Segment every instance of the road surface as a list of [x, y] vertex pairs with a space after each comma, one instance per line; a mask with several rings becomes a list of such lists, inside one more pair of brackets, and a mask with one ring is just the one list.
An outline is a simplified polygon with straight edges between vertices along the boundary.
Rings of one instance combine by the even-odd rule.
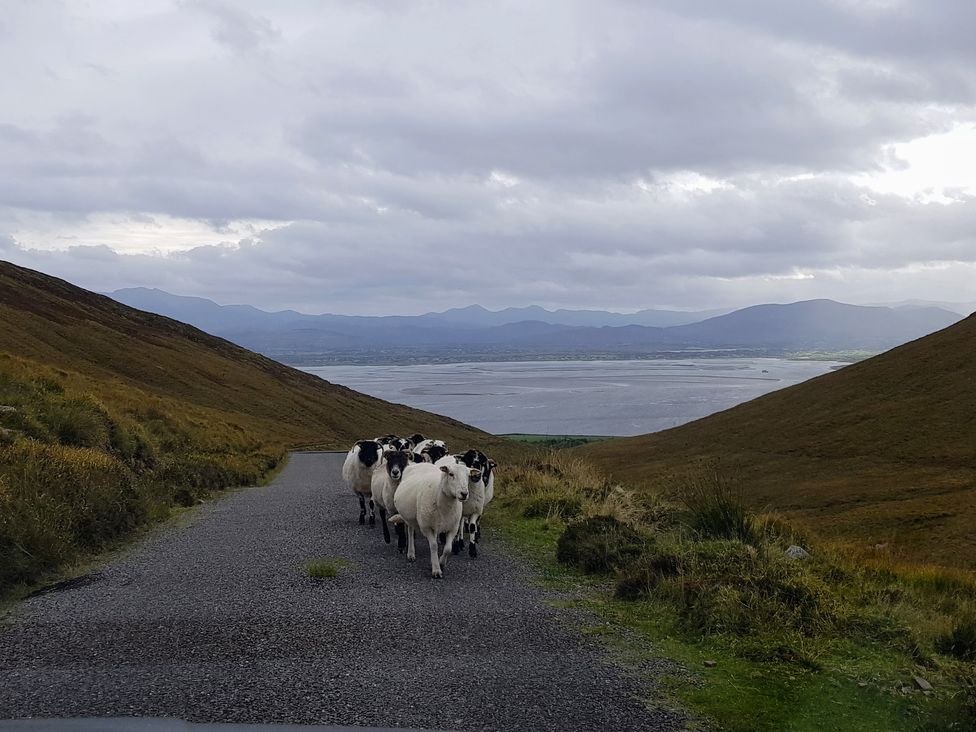
[[[164, 527], [85, 578], [23, 602], [0, 630], [0, 719], [35, 717], [173, 717], [196, 722], [264, 722], [442, 729], [678, 729], [678, 717], [640, 701], [650, 693], [603, 660], [599, 648], [572, 630], [529, 579], [529, 573], [486, 529], [479, 558], [452, 557], [443, 580], [431, 580], [425, 541], [418, 543], [418, 561], [412, 565], [382, 542], [380, 529], [358, 526], [358, 503], [339, 478], [342, 455], [296, 452], [271, 486], [238, 490], [194, 510], [181, 524]], [[313, 580], [303, 571], [303, 563], [324, 556], [349, 562], [335, 579]]]

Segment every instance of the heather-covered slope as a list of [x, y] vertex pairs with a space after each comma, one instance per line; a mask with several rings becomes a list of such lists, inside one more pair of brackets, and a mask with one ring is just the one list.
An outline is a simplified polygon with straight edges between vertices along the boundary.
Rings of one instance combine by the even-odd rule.
[[876, 357], [686, 425], [660, 433], [590, 445], [579, 450], [624, 481], [650, 486], [666, 486], [670, 474], [687, 470], [698, 458], [720, 460], [726, 471], [737, 473], [743, 490], [755, 505], [784, 511], [801, 518], [823, 534], [849, 537], [866, 546], [887, 542], [893, 550], [917, 559], [976, 568], [976, 315], [956, 324]]
[[152, 396], [219, 413], [225, 418], [285, 444], [317, 443], [339, 448], [360, 437], [393, 431], [429, 432], [458, 443], [487, 439], [484, 433], [450, 419], [378, 400], [285, 366], [182, 323], [134, 309], [42, 274], [0, 261], [0, 352], [64, 370], [101, 398], [113, 401], [120, 386]]

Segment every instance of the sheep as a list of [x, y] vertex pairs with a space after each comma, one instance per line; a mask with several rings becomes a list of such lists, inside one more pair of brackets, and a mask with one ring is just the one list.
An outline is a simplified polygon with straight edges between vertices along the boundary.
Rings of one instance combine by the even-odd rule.
[[414, 452], [422, 456], [426, 462], [435, 463], [450, 452], [442, 440], [426, 439], [418, 443], [414, 447]]
[[381, 437], [375, 438], [375, 441], [381, 444], [385, 449], [406, 450], [412, 450], [415, 443], [409, 438], [403, 438], [393, 434], [388, 434]]
[[[405, 523], [407, 527], [408, 545], [407, 559], [412, 562], [416, 560], [415, 535], [418, 530], [427, 538], [430, 550], [432, 578], [443, 577], [443, 568], [450, 554], [450, 548], [458, 530], [462, 509], [462, 502], [467, 499], [469, 481], [477, 471], [465, 468], [456, 463], [452, 465], [414, 465], [407, 470], [394, 497], [395, 507], [398, 513], [389, 519], [392, 524]], [[438, 540], [440, 534], [446, 534], [444, 552], [439, 555]]]
[[[405, 450], [384, 450], [380, 463], [373, 471], [371, 481], [371, 499], [374, 504], [379, 507], [380, 519], [383, 530], [384, 540], [388, 545], [391, 541], [386, 514], [395, 512], [394, 505], [394, 495], [407, 467], [413, 464], [413, 453]], [[405, 545], [406, 539], [401, 526], [397, 524], [398, 547], [401, 551]]]
[[469, 535], [469, 557], [476, 558], [478, 552], [477, 545], [480, 541], [480, 519], [493, 497], [494, 481], [494, 469], [498, 464], [478, 450], [470, 449], [463, 454], [452, 456], [470, 469], [477, 470], [480, 474], [478, 480], [472, 482], [469, 488], [469, 498], [464, 504], [459, 532], [452, 546], [452, 553], [457, 554], [464, 548], [464, 537], [466, 530]]
[[369, 503], [369, 525], [375, 525], [374, 503], [371, 498], [372, 489], [371, 484], [373, 471], [380, 461], [382, 452], [382, 446], [374, 440], [359, 440], [349, 451], [345, 459], [342, 469], [343, 478], [357, 496], [360, 504], [360, 512], [359, 521], [360, 525], [365, 524], [367, 509], [367, 499]]

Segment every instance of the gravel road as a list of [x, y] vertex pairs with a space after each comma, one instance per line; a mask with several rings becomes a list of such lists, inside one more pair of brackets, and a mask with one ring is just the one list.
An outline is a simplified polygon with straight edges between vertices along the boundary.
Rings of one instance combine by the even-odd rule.
[[[496, 729], [680, 729], [678, 718], [639, 701], [648, 692], [601, 659], [600, 649], [571, 629], [530, 581], [528, 572], [486, 530], [479, 558], [453, 557], [442, 580], [431, 580], [425, 541], [420, 539], [417, 564], [410, 565], [381, 539], [381, 529], [359, 526], [356, 500], [339, 479], [341, 456], [327, 453], [296, 453], [271, 487], [242, 489], [196, 509], [182, 525], [165, 527], [89, 576], [64, 588], [27, 599], [0, 631], [0, 718], [151, 716], [203, 721], [355, 725], [467, 730]], [[336, 579], [312, 580], [303, 570], [303, 562], [320, 557], [344, 558], [348, 563]]]

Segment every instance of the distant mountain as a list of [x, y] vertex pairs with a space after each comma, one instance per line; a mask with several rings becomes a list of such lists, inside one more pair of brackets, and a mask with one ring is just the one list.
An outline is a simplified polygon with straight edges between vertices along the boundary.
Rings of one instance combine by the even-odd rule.
[[828, 300], [812, 300], [788, 304], [769, 304], [753, 306], [698, 323], [669, 329], [668, 334], [684, 342], [706, 343], [714, 346], [733, 345], [748, 343], [763, 347], [777, 347], [795, 349], [845, 350], [849, 349], [882, 350], [910, 341], [948, 326], [960, 320], [960, 314], [937, 308], [898, 309], [850, 305]]
[[970, 302], [955, 302], [933, 301], [912, 299], [902, 301], [892, 302], [870, 303], [869, 306], [888, 307], [895, 309], [913, 309], [934, 307], [967, 316], [976, 312], [976, 301]]
[[595, 310], [579, 310], [559, 309], [551, 311], [538, 306], [512, 307], [497, 311], [489, 311], [478, 304], [462, 308], [457, 308], [438, 313], [429, 313], [425, 316], [451, 323], [487, 327], [527, 321], [535, 321], [568, 326], [593, 327], [636, 325], [663, 327], [692, 323], [729, 312], [729, 310], [679, 311], [646, 309], [633, 313], [618, 313]]
[[429, 350], [455, 352], [459, 358], [470, 352], [473, 357], [486, 350], [517, 355], [579, 353], [651, 353], [677, 349], [729, 348], [780, 351], [813, 350], [883, 350], [958, 322], [960, 315], [936, 307], [892, 308], [848, 305], [828, 300], [755, 306], [695, 322], [664, 326], [634, 324], [580, 325], [562, 321], [600, 322], [624, 319], [666, 320], [696, 317], [705, 314], [647, 310], [628, 315], [596, 311], [568, 310], [549, 311], [536, 306], [493, 311], [477, 306], [415, 316], [380, 316], [311, 315], [290, 311], [266, 312], [247, 305], [222, 306], [206, 299], [177, 296], [158, 290], [138, 288], [115, 291], [110, 296], [127, 305], [180, 320], [253, 350], [287, 360], [303, 355], [341, 351], [385, 352], [390, 359], [401, 353]]

